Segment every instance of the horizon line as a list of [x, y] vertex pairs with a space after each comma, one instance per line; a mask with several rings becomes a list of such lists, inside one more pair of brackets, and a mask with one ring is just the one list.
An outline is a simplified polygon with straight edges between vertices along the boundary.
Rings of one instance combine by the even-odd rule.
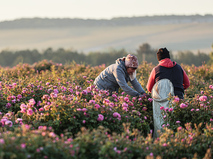
[[157, 14], [153, 15], [140, 15], [134, 16], [136, 15], [130, 16], [116, 16], [109, 18], [91, 18], [75, 17], [52, 17], [42, 16], [26, 17], [15, 18], [6, 20], [0, 20], [0, 24], [2, 22], [6, 22], [19, 20], [24, 19], [74, 19], [91, 20], [111, 20], [121, 18], [126, 18], [143, 17], [152, 17], [169, 16], [213, 16], [213, 14]]

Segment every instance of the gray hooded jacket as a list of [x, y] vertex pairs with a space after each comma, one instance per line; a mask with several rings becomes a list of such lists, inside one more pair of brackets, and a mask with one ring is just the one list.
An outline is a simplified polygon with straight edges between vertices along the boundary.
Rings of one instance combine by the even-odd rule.
[[[119, 87], [128, 94], [132, 96], [138, 96], [141, 94], [145, 93], [144, 89], [142, 87], [135, 77], [135, 79], [131, 81], [129, 76], [126, 70], [125, 63], [125, 61], [121, 61], [123, 60], [121, 58], [116, 60], [116, 63], [109, 66], [99, 74], [99, 76], [95, 79], [94, 84], [95, 85], [100, 89], [105, 90], [109, 90], [109, 92], [113, 92], [114, 91], [118, 92]], [[135, 90], [132, 89], [127, 83], [129, 80]]]

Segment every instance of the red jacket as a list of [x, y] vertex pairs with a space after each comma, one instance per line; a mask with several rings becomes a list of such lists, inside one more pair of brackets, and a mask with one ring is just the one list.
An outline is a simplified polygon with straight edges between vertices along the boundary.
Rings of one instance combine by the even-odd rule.
[[[157, 66], [154, 68], [153, 69], [149, 77], [148, 81], [147, 86], [146, 85], [148, 91], [151, 92], [156, 80], [155, 81], [155, 76], [156, 74], [155, 69]], [[164, 59], [160, 61], [159, 60], [159, 65], [165, 67], [170, 68], [174, 67], [176, 64], [177, 63], [172, 61], [168, 58], [166, 58]], [[190, 85], [189, 79], [185, 71], [182, 68], [183, 72], [183, 86], [184, 90], [188, 88]]]

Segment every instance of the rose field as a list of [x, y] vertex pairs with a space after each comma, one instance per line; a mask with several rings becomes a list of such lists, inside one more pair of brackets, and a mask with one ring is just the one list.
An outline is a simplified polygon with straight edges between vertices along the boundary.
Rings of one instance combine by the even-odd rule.
[[[181, 65], [186, 72], [190, 80], [190, 87], [185, 91], [185, 95], [183, 100], [176, 97], [170, 96], [170, 109], [160, 108], [165, 122], [162, 126], [163, 129], [158, 138], [153, 138], [153, 126], [152, 101], [151, 94], [147, 92], [148, 95], [141, 98], [129, 96], [120, 89], [118, 93], [114, 93], [111, 97], [107, 91], [99, 91], [94, 87], [93, 82], [94, 78], [107, 66], [103, 65], [93, 67], [88, 65], [73, 63], [64, 65], [45, 60], [32, 65], [26, 64], [20, 64], [12, 68], [0, 67], [0, 118], [1, 122], [0, 135], [0, 158], [5, 159], [23, 159], [28, 158], [35, 159], [39, 158], [50, 159], [74, 159], [78, 158], [82, 159], [86, 158], [91, 159], [140, 159], [144, 158], [151, 159], [158, 158], [177, 159], [188, 158], [195, 159], [203, 158], [208, 159], [212, 158], [213, 134], [213, 65], [203, 65], [198, 67], [185, 65]], [[154, 66], [150, 63], [141, 63], [137, 71], [137, 79], [145, 90], [149, 75]]]

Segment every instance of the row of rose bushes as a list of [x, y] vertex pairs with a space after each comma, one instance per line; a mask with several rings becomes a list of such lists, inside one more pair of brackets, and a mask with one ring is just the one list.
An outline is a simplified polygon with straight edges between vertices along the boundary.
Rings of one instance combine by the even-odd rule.
[[[131, 122], [131, 129], [136, 128], [143, 132], [144, 135], [147, 135], [152, 127], [152, 114], [151, 103], [152, 99], [147, 97], [141, 98], [131, 98], [127, 96], [118, 96], [115, 94], [109, 97], [107, 91], [99, 91], [92, 86], [81, 92], [74, 93], [70, 95], [66, 95], [59, 93], [57, 89], [54, 89], [50, 95], [45, 94], [42, 98], [42, 102], [37, 103], [33, 98], [26, 103], [22, 103], [19, 108], [20, 110], [16, 113], [12, 111], [11, 112], [3, 113], [2, 125], [4, 126], [4, 122], [9, 121], [14, 123], [15, 120], [17, 124], [23, 123], [33, 124], [36, 128], [41, 125], [52, 126], [58, 135], [67, 129], [74, 135], [79, 131], [82, 126], [86, 127], [90, 129], [96, 128], [101, 125], [107, 128], [112, 132], [120, 133], [123, 131], [122, 124], [127, 122]], [[166, 120], [162, 127], [167, 127], [176, 130], [178, 126], [184, 126], [184, 124], [190, 122], [194, 124], [204, 123], [210, 123], [213, 119], [212, 106], [213, 100], [212, 98], [213, 88], [210, 84], [209, 90], [199, 96], [199, 95], [192, 99], [182, 100], [176, 97], [171, 97], [170, 109], [165, 109], [161, 107], [163, 111], [163, 118]], [[6, 109], [11, 109], [14, 107], [11, 106]]]
[[[11, 69], [7, 68], [1, 68], [1, 75], [0, 90], [2, 90], [0, 105], [1, 105], [1, 113], [13, 112], [18, 118], [23, 118], [24, 122], [29, 124], [29, 123], [33, 122], [37, 128], [40, 125], [46, 125], [54, 127], [55, 131], [58, 133], [68, 128], [73, 134], [78, 132], [82, 126], [87, 126], [87, 128], [96, 128], [100, 125], [111, 127], [110, 130], [118, 132], [122, 132], [121, 126], [116, 126], [129, 121], [132, 123], [132, 127], [140, 129], [146, 134], [153, 128], [152, 117], [152, 105], [148, 97], [143, 99], [132, 98], [125, 94], [121, 93], [109, 97], [106, 91], [99, 92], [91, 85], [94, 79], [105, 67], [104, 65], [95, 67], [75, 64], [64, 66], [45, 61], [44, 61], [36, 65], [41, 66], [43, 71], [39, 72], [37, 70], [38, 66], [31, 66], [27, 64], [19, 65]], [[198, 67], [183, 66], [189, 76], [191, 84], [190, 88], [186, 91], [185, 100], [171, 103], [171, 107], [173, 107], [176, 111], [169, 111], [165, 112], [165, 126], [170, 126], [175, 130], [180, 123], [183, 125], [188, 122], [192, 122], [198, 124], [201, 122], [209, 122], [212, 118], [212, 113], [211, 109], [212, 101], [212, 89], [211, 85], [213, 72], [212, 67], [206, 66]], [[150, 72], [153, 67], [151, 64], [144, 64], [139, 66], [138, 73], [139, 82], [142, 84], [144, 88]], [[205, 102], [199, 100], [200, 95], [207, 97]], [[26, 111], [19, 111], [22, 110], [21, 104], [27, 105]], [[99, 116], [106, 119], [102, 122], [96, 120]], [[184, 104], [188, 106], [184, 109], [179, 106], [180, 104]], [[116, 112], [118, 116], [122, 116], [122, 120], [116, 119]], [[31, 113], [26, 113], [27, 111], [31, 111]], [[205, 109], [208, 105], [209, 109]], [[114, 125], [110, 123], [114, 121]], [[35, 101], [30, 103], [30, 100]], [[198, 107], [201, 108], [198, 112]], [[54, 112], [52, 109], [54, 106]], [[196, 111], [190, 111], [194, 109]], [[60, 117], [55, 117], [60, 115]]]
[[[147, 97], [141, 98], [131, 97], [123, 93], [118, 94], [114, 94], [111, 97], [107, 91], [98, 91], [92, 84], [93, 80], [97, 75], [105, 66], [92, 67], [81, 65], [73, 65], [68, 66], [62, 70], [52, 65], [50, 70], [38, 72], [32, 67], [26, 64], [12, 68], [14, 69], [6, 69], [2, 68], [2, 72], [4, 80], [1, 81], [0, 86], [3, 92], [0, 104], [2, 107], [3, 118], [7, 118], [13, 125], [18, 124], [17, 120], [23, 123], [32, 124], [36, 128], [41, 125], [52, 126], [58, 135], [66, 129], [74, 135], [79, 131], [82, 126], [91, 129], [96, 128], [101, 125], [107, 128], [112, 132], [121, 133], [123, 130], [122, 123], [131, 122], [132, 124], [132, 129], [137, 128], [142, 131], [145, 136], [150, 130], [150, 126], [152, 126], [151, 99]], [[100, 70], [95, 74], [95, 70]], [[90, 73], [86, 76], [89, 71]], [[17, 78], [15, 77], [19, 74]]]
[[[125, 129], [122, 124], [131, 123], [129, 130], [134, 132], [134, 129], [138, 129], [140, 136], [146, 137], [149, 133], [153, 131], [152, 108], [152, 99], [147, 96], [142, 98], [131, 97], [120, 91], [118, 94], [109, 95], [107, 91], [98, 91], [92, 84], [94, 79], [105, 67], [104, 65], [93, 67], [83, 65], [73, 64], [64, 66], [45, 61], [38, 64], [42, 67], [39, 69], [33, 65], [31, 66], [27, 64], [19, 65], [13, 68], [0, 68], [0, 79], [1, 77], [0, 88], [1, 92], [0, 97], [1, 126], [12, 132], [18, 127], [24, 124], [30, 124], [32, 129], [36, 129], [42, 126], [51, 127], [58, 136], [66, 131], [66, 136], [75, 138], [82, 127], [92, 130], [100, 126], [104, 126], [107, 130], [109, 134], [115, 133], [122, 134]], [[212, 97], [213, 89], [212, 84], [213, 70], [211, 66], [206, 65], [201, 67], [183, 66], [190, 79], [191, 85], [186, 92], [184, 100], [172, 97], [170, 102], [171, 108], [167, 109], [161, 108], [164, 114], [165, 123], [162, 127], [168, 128], [175, 132], [183, 128], [185, 124], [191, 122], [192, 128], [195, 129], [194, 124], [198, 125], [202, 122], [201, 132], [204, 133], [204, 127], [213, 121], [212, 116], [212, 112], [213, 102]], [[145, 63], [139, 66], [137, 77], [144, 88], [153, 65]], [[191, 156], [195, 151], [193, 151], [189, 150]], [[202, 147], [197, 151], [204, 150]], [[204, 151], [208, 150], [206, 146]], [[206, 144], [209, 145], [208, 141]]]
[[56, 159], [61, 158], [65, 159], [88, 158], [95, 158], [106, 159], [117, 158], [121, 159], [124, 158], [128, 159], [137, 158], [175, 158], [179, 159], [186, 158], [202, 158], [209, 159], [211, 158], [213, 142], [213, 127], [207, 124], [201, 132], [199, 124], [195, 130], [191, 128], [190, 124], [186, 124], [186, 129], [179, 127], [177, 133], [165, 128], [165, 132], [153, 142], [150, 134], [145, 138], [138, 130], [130, 131], [130, 124], [124, 125], [125, 131], [120, 134], [113, 133], [109, 134], [107, 129], [101, 126], [91, 131], [84, 128], [82, 128], [75, 138], [70, 138], [66, 133], [58, 135], [56, 135], [51, 127], [41, 126], [37, 129], [33, 129], [31, 125], [22, 124], [22, 126], [17, 128], [13, 131], [3, 131], [0, 135], [0, 156], [5, 159], [10, 158], [20, 158], [25, 159], [30, 158], [35, 159], [40, 158], [49, 159], [47, 158]]
[[[10, 124], [11, 125], [20, 125], [23, 123], [32, 124], [35, 129], [42, 125], [49, 126], [53, 127], [53, 128], [57, 134], [63, 133], [64, 130], [67, 130], [73, 135], [77, 134], [82, 126], [91, 129], [96, 128], [101, 125], [109, 129], [110, 132], [122, 133], [123, 129], [122, 124], [128, 122], [132, 124], [130, 129], [139, 129], [146, 136], [150, 131], [150, 126], [152, 123], [152, 117], [150, 111], [147, 107], [151, 108], [151, 103], [152, 99], [147, 97], [136, 99], [138, 98], [130, 98], [128, 95], [124, 96], [118, 96], [115, 94], [109, 96], [107, 91], [99, 91], [92, 86], [85, 89], [87, 90], [76, 91], [67, 95], [61, 93], [55, 88], [52, 93], [43, 95], [42, 102], [36, 102], [32, 97], [28, 102], [20, 104], [17, 112], [12, 111], [14, 106], [6, 107], [6, 109], [11, 111], [6, 113], [2, 113], [2, 126]], [[77, 86], [76, 89], [82, 89]]]

